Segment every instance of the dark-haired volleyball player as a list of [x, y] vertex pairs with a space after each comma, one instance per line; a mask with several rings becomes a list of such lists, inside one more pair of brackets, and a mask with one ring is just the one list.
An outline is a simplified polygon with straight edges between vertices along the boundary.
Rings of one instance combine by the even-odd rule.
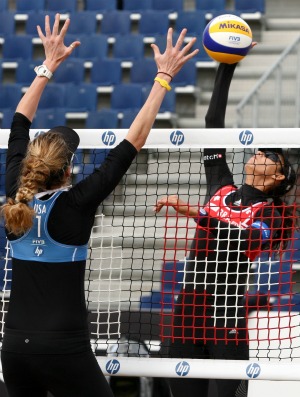
[[[295, 173], [280, 149], [258, 150], [244, 166], [245, 182], [239, 189], [235, 186], [233, 178], [226, 162], [226, 151], [221, 149], [204, 149], [204, 161], [207, 184], [207, 196], [203, 208], [190, 206], [176, 196], [168, 196], [159, 200], [154, 209], [158, 213], [164, 205], [172, 206], [177, 212], [194, 218], [197, 226], [186, 267], [183, 288], [176, 303], [173, 317], [172, 332], [173, 339], [170, 348], [170, 356], [181, 358], [202, 358], [240, 360], [249, 360], [249, 351], [244, 294], [251, 261], [264, 249], [270, 253], [286, 245], [293, 229], [292, 217], [280, 198], [291, 189], [295, 181]], [[229, 88], [236, 65], [219, 64], [213, 92], [206, 118], [206, 128], [223, 128]], [[170, 384], [173, 397], [207, 397], [209, 383], [208, 379], [171, 379]], [[247, 397], [247, 381], [235, 380], [217, 380], [218, 397]]]
[[79, 137], [75, 131], [67, 127], [56, 127], [29, 142], [29, 130], [41, 96], [52, 74], [80, 43], [76, 41], [66, 48], [63, 41], [71, 20], [67, 19], [59, 31], [60, 17], [57, 13], [52, 29], [47, 15], [45, 19], [45, 34], [38, 26], [38, 33], [45, 49], [45, 61], [36, 71], [37, 75], [17, 107], [13, 120], [8, 145], [6, 172], [6, 184], [7, 202], [2, 209], [12, 257], [12, 286], [1, 356], [4, 379], [10, 397], [46, 397], [48, 390], [56, 397], [111, 397], [112, 393], [97, 363], [90, 346], [84, 290], [85, 263], [87, 255], [87, 245], [97, 208], [116, 186], [145, 142], [170, 83], [171, 79], [198, 50], [188, 53], [196, 39], [182, 47], [186, 29], [182, 32], [176, 44], [172, 44], [172, 29], [168, 30], [166, 50], [162, 55], [156, 45], [152, 46], [158, 73], [148, 98], [130, 128], [124, 140], [115, 148], [110, 151], [105, 162], [88, 177], [73, 187], [68, 184], [73, 154], [79, 143]]

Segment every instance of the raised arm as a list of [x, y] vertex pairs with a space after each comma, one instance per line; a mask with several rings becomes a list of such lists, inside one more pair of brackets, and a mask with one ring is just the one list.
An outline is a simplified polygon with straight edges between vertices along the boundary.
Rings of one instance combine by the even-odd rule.
[[[68, 48], [64, 44], [64, 38], [67, 32], [70, 23], [70, 19], [67, 19], [64, 23], [59, 33], [60, 14], [56, 14], [52, 31], [50, 25], [50, 20], [49, 15], [45, 16], [45, 34], [43, 34], [41, 27], [37, 25], [37, 30], [45, 51], [45, 59], [43, 63], [48, 69], [53, 74], [59, 66], [72, 52], [74, 48], [80, 45], [80, 41], [74, 41]], [[37, 109], [42, 94], [49, 80], [49, 78], [45, 76], [36, 76], [32, 83], [22, 98], [17, 107], [16, 112], [21, 113], [28, 118], [29, 121], [32, 121]]]
[[197, 54], [198, 50], [197, 49], [190, 53], [189, 52], [196, 40], [194, 37], [187, 45], [183, 46], [183, 43], [187, 30], [183, 29], [175, 45], [173, 47], [172, 38], [173, 29], [169, 28], [167, 36], [167, 43], [165, 52], [161, 54], [158, 47], [154, 44], [151, 45], [153, 50], [158, 72], [157, 76], [161, 81], [155, 81], [148, 97], [144, 105], [136, 117], [131, 126], [126, 137], [127, 140], [139, 151], [145, 143], [156, 117], [162, 102], [170, 86], [169, 85], [172, 79], [180, 70], [185, 63], [195, 55]]

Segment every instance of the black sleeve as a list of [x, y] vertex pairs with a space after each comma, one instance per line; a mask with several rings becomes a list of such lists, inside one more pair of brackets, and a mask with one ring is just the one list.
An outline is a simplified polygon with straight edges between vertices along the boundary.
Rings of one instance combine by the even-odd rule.
[[77, 208], [94, 211], [100, 204], [116, 187], [130, 166], [137, 153], [137, 151], [133, 145], [128, 141], [124, 139], [120, 144], [110, 151], [102, 165], [98, 168], [96, 168], [92, 174], [81, 181], [69, 190], [69, 198]]
[[8, 143], [8, 147], [6, 161], [6, 177], [5, 181], [6, 189], [6, 196], [14, 198], [17, 191], [22, 161], [26, 154], [28, 144], [30, 140], [29, 135], [29, 131], [31, 123], [23, 114], [19, 113], [15, 113], [12, 123], [11, 130]]
[[[266, 243], [271, 243], [263, 239], [261, 230], [250, 226], [246, 229], [241, 229], [228, 223], [209, 216], [201, 216], [198, 222], [201, 227], [209, 228], [210, 231], [217, 239], [230, 241], [230, 246], [233, 250], [246, 251], [251, 251], [262, 247]], [[269, 208], [265, 208], [253, 221], [262, 221], [270, 230], [270, 240], [276, 235], [281, 226], [282, 222], [280, 214], [278, 211], [275, 212]]]
[[[237, 64], [225, 64], [221, 63], [218, 68], [214, 84], [213, 92], [205, 119], [206, 124], [206, 128], [225, 128], [225, 116], [228, 98], [229, 90], [232, 78]], [[206, 201], [215, 194], [217, 190], [223, 186], [229, 185], [233, 185], [234, 183], [232, 174], [229, 169], [226, 160], [226, 149], [204, 149], [204, 162], [207, 184], [207, 194]]]

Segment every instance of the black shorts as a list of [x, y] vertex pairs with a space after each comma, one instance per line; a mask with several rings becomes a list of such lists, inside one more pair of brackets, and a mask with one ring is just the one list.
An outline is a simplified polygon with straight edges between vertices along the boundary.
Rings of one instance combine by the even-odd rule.
[[103, 374], [92, 351], [91, 350], [81, 353], [60, 355], [58, 354], [22, 354], [12, 352], [2, 351], [1, 357], [4, 381], [9, 395], [9, 397], [46, 397], [48, 391], [56, 397], [113, 397], [113, 394], [106, 379]]

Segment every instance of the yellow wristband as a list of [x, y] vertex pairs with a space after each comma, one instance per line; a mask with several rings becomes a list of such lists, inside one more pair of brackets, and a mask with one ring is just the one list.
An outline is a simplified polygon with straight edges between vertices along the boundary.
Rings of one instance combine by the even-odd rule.
[[155, 76], [154, 81], [155, 81], [159, 82], [161, 86], [165, 88], [169, 91], [171, 90], [171, 87], [166, 80], [156, 77]]

